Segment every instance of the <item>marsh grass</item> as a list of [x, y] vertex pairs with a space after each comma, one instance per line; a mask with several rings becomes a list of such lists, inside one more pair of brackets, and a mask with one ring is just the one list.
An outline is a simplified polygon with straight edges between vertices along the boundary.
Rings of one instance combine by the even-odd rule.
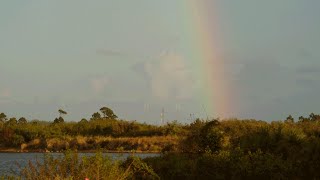
[[28, 143], [23, 143], [21, 146], [21, 151], [31, 151], [35, 150], [42, 151], [58, 152], [63, 151], [67, 149], [76, 149], [80, 151], [88, 151], [96, 149], [99, 147], [103, 148], [108, 151], [116, 151], [121, 152], [125, 151], [148, 152], [160, 152], [169, 146], [177, 147], [179, 140], [179, 136], [163, 136], [141, 137], [121, 137], [99, 136], [90, 136], [88, 137], [79, 135], [74, 137], [68, 136], [61, 138], [34, 139]]
[[0, 180], [5, 179], [14, 179], [37, 180], [45, 180], [50, 179], [58, 180], [62, 179], [64, 180], [68, 179], [77, 180], [88, 178], [91, 180], [106, 180], [104, 179], [112, 180], [135, 179], [160, 179], [149, 166], [143, 162], [140, 158], [136, 157], [129, 157], [126, 161], [114, 160], [110, 157], [106, 155], [103, 155], [101, 150], [97, 151], [95, 155], [89, 156], [81, 156], [76, 152], [69, 150], [67, 150], [63, 155], [58, 157], [54, 157], [49, 154], [44, 154], [43, 160], [30, 161], [26, 167], [22, 167], [18, 166], [20, 172], [17, 176], [13, 177], [4, 176], [0, 178]]
[[17, 178], [13, 176], [2, 175], [4, 176], [0, 176], [0, 180], [13, 180], [20, 179], [22, 178]]

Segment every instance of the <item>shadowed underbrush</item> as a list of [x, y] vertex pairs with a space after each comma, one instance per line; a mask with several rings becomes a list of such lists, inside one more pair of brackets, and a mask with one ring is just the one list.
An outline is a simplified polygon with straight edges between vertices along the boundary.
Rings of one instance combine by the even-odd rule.
[[309, 120], [300, 121], [296, 123], [290, 121], [280, 122], [282, 121], [267, 123], [267, 122], [252, 120], [244, 120], [240, 121], [236, 120], [220, 121], [216, 120], [208, 121], [204, 121], [198, 120], [190, 124], [188, 134], [181, 140], [177, 151], [173, 153], [166, 153], [159, 157], [146, 158], [144, 161], [151, 166], [158, 175], [163, 179], [264, 179], [320, 179], [320, 123], [320, 119], [311, 121]]
[[130, 157], [125, 161], [116, 160], [112, 160], [108, 155], [103, 155], [101, 151], [98, 151], [95, 155], [91, 156], [81, 156], [80, 158], [79, 153], [68, 150], [62, 156], [58, 157], [54, 157], [49, 154], [44, 154], [43, 160], [39, 160], [35, 162], [30, 161], [26, 167], [20, 167], [20, 173], [13, 177], [5, 176], [1, 179], [15, 179], [36, 180], [57, 179], [55, 180], [66, 179], [86, 179], [107, 180], [142, 179], [160, 179], [149, 166], [139, 158], [134, 156]]

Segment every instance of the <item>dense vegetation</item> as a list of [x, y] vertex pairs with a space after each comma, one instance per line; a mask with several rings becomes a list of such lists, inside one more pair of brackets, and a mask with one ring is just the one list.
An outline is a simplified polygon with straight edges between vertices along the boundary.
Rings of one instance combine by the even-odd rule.
[[167, 153], [160, 157], [150, 158], [145, 160], [162, 179], [320, 179], [320, 120], [319, 116], [311, 114], [310, 118], [301, 118], [296, 124], [290, 115], [284, 122], [273, 122], [269, 123], [262, 121], [251, 120], [203, 121], [198, 120], [188, 126], [188, 135], [181, 141], [177, 152]]
[[[190, 124], [180, 124], [175, 121], [164, 126], [156, 126], [119, 120], [114, 113], [104, 108], [103, 116], [95, 112], [90, 120], [82, 120], [78, 123], [72, 122], [28, 122], [21, 120], [11, 124], [10, 119], [3, 122], [0, 127], [3, 135], [1, 141], [4, 146], [31, 146], [37, 139], [44, 146], [39, 148], [57, 149], [59, 142], [66, 142], [63, 148], [86, 149], [93, 149], [100, 146], [105, 149], [126, 150], [151, 150], [163, 152], [161, 156], [139, 160], [140, 165], [153, 175], [140, 174], [138, 168], [135, 174], [135, 167], [127, 178], [134, 179], [152, 179], [160, 177], [162, 179], [320, 179], [320, 116], [311, 113], [309, 117], [300, 117], [296, 123], [291, 115], [283, 121], [269, 122], [253, 120], [238, 120], [234, 119], [228, 120], [196, 120]], [[120, 168], [119, 172], [126, 172], [126, 168], [131, 167], [132, 158], [119, 164], [112, 164], [113, 168]], [[79, 160], [77, 167], [83, 166]], [[49, 143], [55, 139], [57, 143]], [[64, 163], [59, 161], [56, 165]], [[61, 115], [58, 119], [63, 119]], [[111, 144], [119, 144], [114, 146]], [[72, 177], [67, 175], [64, 177]]]
[[144, 162], [140, 159], [136, 157], [132, 156], [125, 161], [116, 160], [112, 160], [111, 157], [102, 154], [101, 150], [98, 150], [96, 154], [92, 156], [81, 156], [76, 152], [68, 150], [63, 153], [63, 156], [53, 158], [49, 153], [44, 155], [43, 161], [29, 162], [28, 167], [20, 167], [20, 173], [13, 175], [0, 176], [0, 179], [14, 179], [37, 180], [51, 179], [58, 180], [66, 179], [70, 180], [75, 179], [84, 179], [111, 180], [115, 179], [119, 180], [130, 179], [134, 179], [138, 177], [144, 179], [159, 179], [159, 176]]
[[82, 119], [80, 122], [64, 122], [63, 115], [68, 113], [59, 109], [60, 116], [52, 122], [35, 120], [28, 122], [26, 118], [17, 119], [13, 117], [8, 119], [4, 113], [0, 113], [0, 150], [7, 150], [10, 148], [21, 151], [61, 151], [70, 148], [84, 151], [97, 149], [98, 147], [113, 151], [148, 151], [159, 152], [168, 146], [176, 146], [178, 142], [178, 135], [183, 135], [184, 131], [184, 127], [176, 122], [170, 123], [164, 126], [157, 126], [131, 121], [118, 120], [117, 117], [111, 109], [104, 107], [101, 110], [102, 115], [98, 112], [93, 113], [91, 120]]

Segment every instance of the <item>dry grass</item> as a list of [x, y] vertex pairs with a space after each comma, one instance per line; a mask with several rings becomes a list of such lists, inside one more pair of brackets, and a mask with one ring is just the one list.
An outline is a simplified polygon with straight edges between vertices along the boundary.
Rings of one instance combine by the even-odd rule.
[[62, 151], [70, 148], [75, 149], [82, 151], [94, 150], [100, 147], [108, 151], [125, 151], [148, 152], [159, 152], [168, 147], [168, 146], [173, 147], [179, 146], [178, 145], [179, 138], [176, 136], [164, 136], [142, 137], [119, 137], [119, 138], [99, 136], [88, 137], [80, 136], [73, 137], [67, 136], [68, 137], [61, 138], [39, 139], [35, 139], [30, 142], [26, 144], [21, 144], [21, 150], [24, 151], [40, 150], [57, 151]]

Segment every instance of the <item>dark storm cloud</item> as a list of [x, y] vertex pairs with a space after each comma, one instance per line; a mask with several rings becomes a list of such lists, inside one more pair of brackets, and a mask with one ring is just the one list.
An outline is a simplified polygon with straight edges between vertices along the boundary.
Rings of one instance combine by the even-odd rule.
[[273, 120], [271, 115], [276, 113], [285, 118], [289, 114], [297, 115], [304, 112], [314, 111], [315, 107], [319, 107], [320, 103], [320, 96], [318, 96], [320, 88], [320, 65], [318, 62], [311, 60], [307, 61], [299, 67], [289, 66], [281, 61], [281, 59], [273, 58], [252, 58], [248, 60], [243, 59], [239, 61], [243, 66], [239, 72], [232, 81], [234, 87], [236, 87], [237, 98], [238, 98], [239, 117], [249, 117], [267, 120]]
[[256, 92], [257, 91], [264, 89], [264, 88], [269, 89], [279, 89], [277, 90], [284, 88], [284, 91], [290, 83], [294, 77], [294, 72], [278, 63], [274, 61], [270, 61], [266, 60], [267, 61], [251, 61], [243, 63], [243, 67], [237, 76], [238, 76], [238, 80], [240, 84], [245, 84], [244, 88], [249, 89], [254, 88]]
[[[236, 87], [234, 91], [237, 95], [237, 106], [239, 110], [239, 117], [249, 118], [250, 117], [261, 119], [266, 119], [268, 113], [276, 111], [277, 107], [277, 103], [274, 103], [281, 97], [286, 97], [290, 95], [295, 93], [296, 89], [296, 84], [294, 78], [295, 75], [293, 71], [286, 67], [280, 64], [272, 59], [268, 59], [264, 58], [263, 60], [259, 59], [253, 60], [242, 61], [243, 66], [242, 66], [241, 70], [232, 81], [233, 87]], [[246, 113], [250, 111], [250, 115]]]

